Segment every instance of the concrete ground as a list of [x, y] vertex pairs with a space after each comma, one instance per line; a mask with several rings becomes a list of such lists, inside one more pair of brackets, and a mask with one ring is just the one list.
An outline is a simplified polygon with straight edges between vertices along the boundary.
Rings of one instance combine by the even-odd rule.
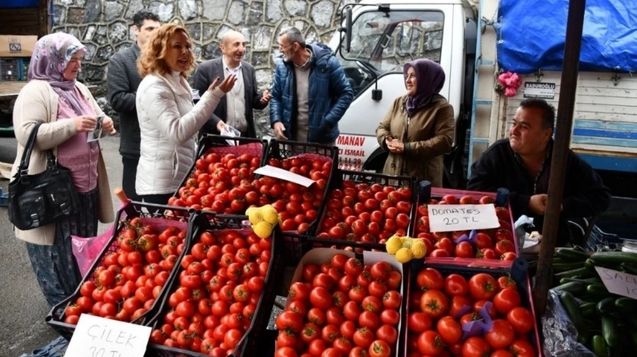
[[[40, 291], [29, 261], [24, 243], [16, 239], [8, 219], [6, 208], [2, 207], [0, 213], [0, 357], [14, 357], [34, 350], [45, 345], [59, 335], [45, 323], [45, 318], [49, 311], [48, 305]], [[111, 189], [121, 186], [121, 179], [122, 171], [121, 158], [118, 152], [119, 142], [119, 136], [101, 138], [104, 157], [108, 172]], [[0, 186], [5, 193], [9, 181], [0, 178]], [[100, 225], [99, 232], [104, 231], [108, 226]]]

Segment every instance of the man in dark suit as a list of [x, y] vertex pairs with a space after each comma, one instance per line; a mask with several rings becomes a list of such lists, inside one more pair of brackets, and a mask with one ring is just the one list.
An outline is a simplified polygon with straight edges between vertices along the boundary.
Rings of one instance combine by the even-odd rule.
[[161, 25], [157, 15], [146, 11], [139, 11], [134, 16], [132, 30], [136, 36], [136, 41], [132, 46], [120, 49], [110, 60], [107, 73], [108, 99], [113, 109], [118, 112], [121, 136], [119, 150], [122, 157], [123, 169], [122, 189], [130, 199], [138, 202], [139, 198], [135, 190], [136, 173], [140, 154], [140, 132], [136, 108], [136, 92], [141, 79], [137, 69], [136, 62], [142, 48], [156, 29]]
[[246, 39], [240, 32], [230, 30], [223, 35], [220, 41], [220, 48], [222, 52], [222, 57], [206, 61], [199, 65], [193, 77], [193, 87], [201, 93], [205, 92], [216, 77], [222, 79], [231, 74], [237, 75], [237, 80], [231, 91], [222, 98], [212, 117], [202, 129], [201, 133], [219, 133], [224, 125], [228, 125], [240, 131], [242, 137], [256, 137], [256, 133], [252, 109], [265, 109], [270, 99], [269, 91], [265, 90], [261, 96], [258, 92], [254, 67], [243, 60], [246, 49]]

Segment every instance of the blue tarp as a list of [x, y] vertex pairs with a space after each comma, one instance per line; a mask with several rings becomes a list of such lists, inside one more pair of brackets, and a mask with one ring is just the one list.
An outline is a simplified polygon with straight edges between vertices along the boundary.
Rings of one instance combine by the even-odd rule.
[[[498, 60], [500, 67], [506, 70], [522, 73], [531, 73], [539, 69], [548, 70], [561, 70], [562, 66], [569, 0], [501, 0], [497, 27], [498, 33]], [[637, 0], [586, 0], [586, 5], [580, 57], [580, 70], [614, 70], [624, 72], [637, 71]]]

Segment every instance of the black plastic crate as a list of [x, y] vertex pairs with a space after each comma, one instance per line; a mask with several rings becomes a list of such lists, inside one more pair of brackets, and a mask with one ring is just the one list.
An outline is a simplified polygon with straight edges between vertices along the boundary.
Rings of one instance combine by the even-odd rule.
[[[325, 204], [318, 221], [316, 227], [312, 227], [317, 237], [321, 232], [321, 228], [328, 213], [328, 204], [333, 191], [342, 188], [344, 181], [350, 181], [359, 184], [361, 183], [370, 185], [377, 184], [390, 187], [397, 188], [405, 187], [411, 190], [411, 197], [408, 201], [410, 205], [409, 214], [409, 223], [405, 233], [408, 236], [413, 230], [415, 215], [417, 190], [414, 178], [403, 176], [394, 176], [376, 173], [341, 170], [336, 170], [333, 180], [331, 180]], [[350, 246], [354, 248], [361, 248], [367, 250], [385, 250], [384, 244], [377, 242], [366, 242], [351, 240], [324, 238], [316, 238], [323, 241], [339, 246]]]
[[[521, 299], [521, 306], [526, 307], [532, 314], [534, 323], [534, 327], [529, 333], [528, 341], [534, 346], [537, 356], [542, 356], [542, 349], [541, 338], [533, 304], [532, 293], [528, 271], [528, 263], [523, 258], [518, 258], [509, 266], [504, 266], [497, 261], [493, 264], [493, 262], [488, 260], [475, 260], [467, 265], [455, 262], [445, 263], [431, 263], [421, 260], [412, 260], [409, 264], [407, 282], [408, 286], [406, 295], [410, 295], [417, 278], [418, 273], [425, 268], [434, 268], [438, 270], [444, 278], [453, 273], [461, 275], [467, 279], [467, 284], [470, 277], [479, 273], [487, 273], [493, 276], [496, 280], [502, 276], [510, 277], [515, 283]], [[402, 335], [398, 337], [402, 340], [404, 357], [408, 357], [408, 342], [409, 330], [405, 328]], [[406, 296], [407, 304], [403, 320], [407, 320], [410, 312], [410, 296]], [[434, 323], [432, 329], [435, 330], [435, 325]], [[520, 338], [519, 337], [516, 331], [516, 338]]]
[[[66, 307], [73, 303], [77, 298], [81, 296], [80, 289], [83, 283], [93, 279], [93, 273], [102, 263], [107, 254], [116, 250], [116, 243], [117, 236], [128, 220], [137, 217], [144, 219], [149, 219], [148, 223], [156, 227], [161, 227], [163, 222], [166, 226], [171, 225], [167, 221], [181, 222], [187, 230], [184, 240], [184, 246], [192, 226], [187, 222], [191, 217], [189, 210], [180, 208], [140, 202], [128, 201], [117, 213], [115, 223], [117, 225], [112, 236], [104, 246], [99, 255], [94, 261], [74, 293], [53, 307], [45, 319], [45, 321], [63, 337], [70, 340], [75, 330], [75, 325], [64, 322], [65, 318], [65, 311]], [[131, 322], [138, 324], [144, 324], [149, 318], [153, 316], [167, 290], [169, 282], [174, 274], [183, 254], [183, 251], [176, 259], [175, 265], [169, 275], [168, 279], [162, 288], [153, 305], [145, 314]]]
[[[283, 261], [279, 259], [281, 246], [279, 240], [280, 232], [276, 228], [270, 237], [272, 241], [270, 262], [264, 282], [264, 288], [256, 307], [255, 313], [251, 323], [234, 351], [233, 356], [258, 356], [259, 342], [265, 332], [271, 310], [274, 303], [274, 293], [275, 283], [281, 272]], [[211, 212], [199, 212], [194, 214], [192, 229], [189, 233], [188, 245], [184, 251], [188, 253], [202, 232], [211, 230], [216, 231], [234, 230], [247, 237], [251, 229], [247, 225], [247, 217], [240, 215], [217, 215]], [[170, 295], [179, 285], [179, 274], [183, 269], [180, 265], [168, 283], [169, 287], [155, 315], [149, 319], [146, 325], [157, 328], [162, 324], [164, 314], [169, 310], [168, 300]], [[188, 350], [151, 343], [146, 354], [159, 357], [178, 356], [207, 356], [205, 354]]]

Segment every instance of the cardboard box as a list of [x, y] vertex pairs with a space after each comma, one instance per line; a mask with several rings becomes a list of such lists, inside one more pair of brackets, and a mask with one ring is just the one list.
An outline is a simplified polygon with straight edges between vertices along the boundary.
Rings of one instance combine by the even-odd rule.
[[32, 54], [36, 43], [38, 39], [36, 35], [30, 35], [26, 36], [20, 35], [0, 35], [0, 57], [30, 57]]

